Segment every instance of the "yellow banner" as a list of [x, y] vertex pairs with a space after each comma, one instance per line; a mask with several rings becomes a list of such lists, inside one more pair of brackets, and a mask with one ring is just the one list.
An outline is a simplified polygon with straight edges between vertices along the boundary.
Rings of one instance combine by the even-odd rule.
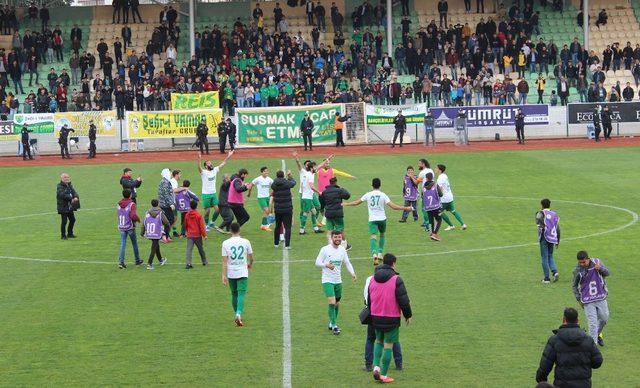
[[60, 128], [65, 124], [76, 131], [69, 136], [88, 136], [90, 121], [93, 120], [97, 133], [97, 137], [117, 136], [119, 125], [116, 119], [116, 111], [83, 111], [81, 112], [58, 112], [54, 113], [54, 128], [55, 136], [58, 137]]
[[172, 138], [195, 137], [196, 128], [200, 123], [202, 119], [205, 119], [209, 130], [209, 136], [217, 136], [217, 126], [222, 119], [222, 109], [204, 109], [200, 110], [172, 111], [153, 111], [127, 112], [126, 115], [128, 138]]
[[219, 95], [219, 91], [208, 91], [210, 92], [192, 93], [171, 93], [171, 106], [173, 110], [187, 110], [209, 108], [213, 108], [215, 109], [220, 108]]

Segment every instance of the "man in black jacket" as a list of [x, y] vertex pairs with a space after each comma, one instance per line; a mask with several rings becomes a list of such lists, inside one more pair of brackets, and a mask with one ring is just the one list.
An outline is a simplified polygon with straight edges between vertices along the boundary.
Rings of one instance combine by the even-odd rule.
[[223, 174], [223, 182], [219, 190], [219, 202], [218, 206], [220, 217], [224, 220], [220, 225], [215, 227], [216, 230], [221, 233], [229, 233], [229, 228], [234, 219], [234, 215], [229, 205], [228, 200], [228, 195], [231, 184], [230, 174]]
[[120, 179], [120, 183], [123, 190], [129, 189], [132, 193], [131, 198], [134, 203], [137, 203], [137, 191], [136, 189], [140, 187], [143, 181], [140, 175], [135, 179], [133, 179], [132, 175], [132, 169], [127, 167], [123, 169], [123, 174]]
[[603, 109], [601, 114], [602, 120], [602, 125], [604, 137], [605, 141], [611, 139], [612, 125], [612, 115], [608, 105], [605, 105]]
[[394, 148], [396, 141], [399, 135], [400, 141], [399, 146], [402, 147], [403, 145], [403, 137], [406, 130], [406, 118], [402, 114], [402, 110], [399, 110], [397, 116], [393, 120], [395, 130], [393, 139], [392, 144], [392, 148]]
[[308, 113], [305, 113], [304, 118], [301, 123], [300, 128], [301, 133], [303, 138], [304, 146], [304, 150], [307, 151], [307, 147], [309, 147], [309, 150], [312, 150], [312, 136], [314, 125], [313, 121], [310, 118]]
[[236, 125], [232, 122], [231, 118], [227, 118], [226, 120], [227, 134], [228, 136], [230, 149], [233, 150], [235, 149], [236, 135]]
[[524, 136], [525, 116], [520, 108], [518, 111], [515, 117], [515, 128], [518, 141], [519, 144], [524, 144], [525, 139]]
[[[366, 290], [366, 302], [370, 309], [371, 323], [375, 329], [376, 341], [374, 350], [373, 371], [374, 379], [383, 383], [390, 383], [395, 380], [387, 375], [392, 356], [393, 344], [399, 342], [399, 330], [401, 322], [401, 313], [404, 317], [408, 326], [411, 322], [412, 316], [412, 311], [406, 288], [402, 279], [396, 271], [397, 258], [392, 253], [386, 253], [383, 258], [383, 264], [378, 267]], [[387, 287], [388, 281], [396, 283]]]
[[287, 171], [287, 175], [286, 180], [284, 171], [280, 170], [276, 174], [276, 178], [271, 186], [272, 192], [272, 200], [275, 217], [275, 225], [273, 230], [274, 238], [274, 246], [279, 246], [280, 236], [284, 228], [285, 249], [290, 249], [291, 232], [293, 208], [291, 190], [296, 184], [296, 182], [293, 177], [291, 171]]
[[338, 186], [336, 177], [332, 177], [329, 181], [329, 184], [321, 194], [322, 200], [324, 204], [324, 213], [327, 220], [326, 223], [327, 237], [330, 241], [332, 231], [337, 231], [342, 232], [342, 241], [347, 251], [351, 249], [351, 246], [347, 242], [344, 230], [344, 215], [342, 201], [350, 199], [350, 193], [345, 189]]
[[208, 133], [208, 128], [206, 124], [206, 119], [202, 119], [200, 124], [196, 127], [196, 144], [199, 146], [200, 154], [204, 154], [205, 149], [207, 154], [209, 154]]
[[227, 139], [227, 132], [228, 130], [226, 122], [223, 120], [218, 124], [217, 128], [219, 140], [219, 145], [220, 153], [224, 154], [225, 152], [226, 145]]
[[75, 220], [74, 212], [80, 208], [79, 197], [72, 185], [70, 180], [70, 176], [66, 173], [62, 173], [60, 183], [58, 183], [56, 191], [57, 207], [57, 211], [61, 216], [60, 232], [62, 240], [66, 240], [69, 238], [75, 238], [73, 231]]
[[70, 132], [75, 132], [75, 129], [69, 128], [67, 124], [64, 124], [62, 128], [60, 129], [59, 134], [58, 142], [60, 146], [60, 150], [63, 159], [72, 159], [69, 153], [68, 144], [68, 137]]
[[90, 124], [88, 132], [89, 146], [89, 154], [88, 158], [95, 158], [96, 156], [96, 146], [95, 144], [97, 136], [97, 130], [93, 120], [90, 120]]
[[573, 308], [566, 308], [564, 312], [563, 323], [558, 330], [554, 330], [554, 335], [550, 337], [544, 349], [536, 377], [537, 382], [546, 381], [555, 363], [554, 386], [563, 387], [591, 387], [592, 369], [598, 369], [602, 364], [603, 358], [593, 339], [582, 330], [578, 323], [578, 311]]
[[29, 133], [34, 131], [33, 130], [29, 130], [27, 124], [24, 124], [21, 130], [22, 155], [23, 159], [23, 160], [27, 160], [27, 155], [29, 160], [33, 160], [33, 157], [31, 153]]
[[601, 106], [597, 106], [594, 108], [593, 115], [593, 123], [595, 131], [595, 141], [598, 142], [600, 141], [601, 125]]
[[[113, 0], [112, 3], [113, 10], [112, 19], [112, 24], [120, 23], [122, 0]], [[117, 22], [116, 19], [116, 14], [117, 16]]]

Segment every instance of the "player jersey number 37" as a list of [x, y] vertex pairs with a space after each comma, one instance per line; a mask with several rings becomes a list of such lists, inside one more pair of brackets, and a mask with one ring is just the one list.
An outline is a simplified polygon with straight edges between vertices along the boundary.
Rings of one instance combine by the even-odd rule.
[[234, 279], [248, 277], [248, 255], [252, 253], [252, 248], [249, 240], [239, 237], [233, 237], [223, 242], [222, 247], [221, 255], [228, 257], [227, 274], [227, 278]]
[[386, 204], [390, 202], [389, 197], [384, 193], [378, 190], [374, 190], [365, 194], [361, 197], [361, 201], [367, 203], [367, 207], [369, 216], [369, 221], [382, 221], [386, 220], [386, 216], [385, 209]]

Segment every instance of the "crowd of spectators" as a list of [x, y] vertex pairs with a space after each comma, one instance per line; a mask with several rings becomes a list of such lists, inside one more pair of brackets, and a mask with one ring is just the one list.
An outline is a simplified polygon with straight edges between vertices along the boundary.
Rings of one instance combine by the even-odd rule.
[[[559, 46], [552, 40], [532, 41], [531, 36], [539, 31], [539, 14], [534, 12], [531, 0], [527, 0], [522, 9], [514, 2], [503, 19], [483, 18], [474, 26], [467, 24], [448, 24], [445, 16], [413, 29], [410, 18], [404, 16], [400, 24], [402, 39], [390, 54], [385, 51], [383, 29], [387, 12], [383, 1], [373, 7], [367, 0], [353, 10], [351, 17], [353, 32], [348, 42], [342, 34], [344, 18], [333, 2], [329, 8], [330, 21], [336, 33], [331, 46], [320, 39], [326, 30], [324, 5], [320, 1], [306, 3], [307, 22], [312, 29], [310, 42], [300, 31], [294, 31], [287, 23], [286, 11], [277, 2], [273, 12], [273, 30], [265, 24], [264, 13], [258, 2], [248, 21], [238, 19], [231, 27], [214, 25], [195, 33], [195, 55], [181, 63], [177, 62], [178, 47], [181, 43], [177, 11], [170, 6], [165, 7], [144, 52], [126, 53], [132, 39], [131, 28], [125, 23], [120, 37], [110, 47], [102, 39], [95, 49], [96, 56], [83, 45], [82, 30], [74, 26], [69, 37], [72, 51], [68, 70], [50, 70], [45, 84], [40, 82], [37, 69], [50, 63], [64, 61], [62, 31], [43, 22], [41, 32], [14, 32], [13, 47], [8, 53], [0, 49], [0, 97], [11, 113], [19, 108], [17, 94], [25, 94], [23, 83], [29, 73], [29, 86], [38, 88], [28, 92], [23, 104], [26, 112], [43, 112], [73, 110], [108, 110], [116, 108], [120, 117], [128, 110], [170, 110], [170, 93], [194, 93], [218, 90], [224, 114], [233, 114], [235, 107], [306, 105], [333, 102], [367, 102], [377, 104], [402, 104], [425, 101], [431, 106], [507, 104], [527, 104], [530, 92], [537, 96], [537, 103], [566, 104], [571, 90], [577, 90], [581, 101], [616, 101], [633, 99], [635, 92], [632, 86], [616, 84], [608, 91], [603, 88], [607, 70], [619, 71], [623, 66], [634, 74], [636, 89], [640, 81], [640, 44], [632, 47], [629, 41], [622, 50], [616, 42], [599, 55], [584, 49], [578, 40]], [[438, 11], [447, 13], [446, 0], [439, 0]], [[162, 68], [156, 68], [153, 58], [162, 58]]]

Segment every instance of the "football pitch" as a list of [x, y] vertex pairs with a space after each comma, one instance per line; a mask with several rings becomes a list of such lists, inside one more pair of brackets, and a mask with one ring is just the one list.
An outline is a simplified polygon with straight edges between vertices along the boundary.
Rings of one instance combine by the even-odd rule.
[[[322, 235], [297, 235], [299, 202], [296, 194], [291, 251], [273, 248], [271, 234], [259, 230], [261, 215], [254, 197], [247, 199], [247, 208], [252, 217], [241, 233], [252, 242], [256, 263], [250, 273], [244, 328], [234, 327], [229, 291], [220, 281], [220, 246], [225, 236], [212, 231], [204, 244], [211, 266], [201, 267], [196, 253], [193, 270], [184, 270], [185, 240], [161, 246], [169, 264], [151, 271], [134, 266], [131, 245], [127, 245], [127, 270], [117, 270], [119, 242], [115, 210], [122, 193], [118, 178], [126, 166], [145, 179], [138, 193], [138, 213], [142, 216], [157, 193], [162, 168], [181, 169], [199, 196], [201, 185], [196, 162], [180, 162], [3, 168], [0, 256], [0, 386], [164, 385], [169, 386], [364, 386], [374, 384], [370, 373], [362, 371], [366, 327], [359, 323], [364, 281], [372, 272], [365, 205], [345, 208], [346, 233], [353, 248], [349, 253], [359, 279], [354, 283], [343, 270], [344, 290], [338, 322], [343, 332], [336, 337], [327, 330], [327, 306], [314, 260], [327, 239]], [[355, 200], [371, 189], [371, 178], [381, 177], [383, 190], [395, 203], [402, 203], [402, 178], [406, 168], [425, 156], [432, 164], [445, 163], [459, 211], [470, 228], [439, 233], [443, 241], [433, 243], [418, 222], [397, 223], [401, 214], [387, 207], [388, 225], [385, 251], [398, 255], [397, 268], [405, 282], [413, 307], [414, 321], [400, 330], [405, 370], [389, 370], [398, 387], [534, 387], [536, 370], [547, 338], [560, 325], [564, 306], [579, 307], [571, 291], [571, 274], [578, 249], [602, 259], [612, 272], [608, 282], [611, 317], [605, 330], [604, 365], [592, 375], [594, 387], [638, 387], [640, 356], [638, 285], [640, 274], [638, 263], [640, 148], [607, 149], [526, 151], [336, 157], [331, 165], [358, 177], [354, 180], [338, 178]], [[562, 241], [556, 256], [561, 279], [556, 283], [541, 285], [542, 274], [534, 215], [542, 198], [550, 198], [561, 219]], [[60, 241], [54, 190], [62, 171], [69, 173], [83, 205], [76, 215], [76, 240]], [[231, 159], [221, 172], [232, 173], [247, 167], [251, 180], [265, 164], [274, 178], [280, 159]], [[139, 238], [140, 254], [146, 262], [150, 241]], [[298, 180], [292, 156], [283, 158]], [[579, 309], [581, 327], [587, 327], [583, 311]]]

